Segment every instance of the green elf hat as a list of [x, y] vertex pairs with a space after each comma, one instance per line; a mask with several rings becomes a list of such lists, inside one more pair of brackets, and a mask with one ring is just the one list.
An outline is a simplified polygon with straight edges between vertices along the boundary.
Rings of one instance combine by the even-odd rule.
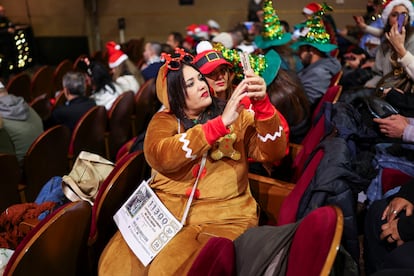
[[317, 49], [322, 52], [328, 53], [337, 48], [337, 45], [329, 43], [330, 41], [330, 35], [326, 31], [322, 18], [322, 16], [328, 8], [332, 9], [324, 3], [321, 10], [313, 14], [306, 22], [306, 24], [299, 37], [297, 41], [291, 45], [292, 49], [297, 50], [300, 46], [307, 45], [311, 46]]
[[263, 6], [263, 11], [264, 13], [262, 34], [255, 37], [254, 41], [258, 48], [265, 49], [269, 48], [273, 46], [278, 46], [286, 44], [291, 41], [291, 33], [286, 33], [281, 24], [279, 18], [276, 14], [272, 4], [272, 0], [265, 0]]
[[271, 84], [275, 78], [280, 68], [281, 63], [281, 59], [279, 54], [275, 51], [274, 50], [270, 50], [264, 55], [266, 64], [265, 70], [264, 70], [261, 75], [265, 81], [267, 86]]

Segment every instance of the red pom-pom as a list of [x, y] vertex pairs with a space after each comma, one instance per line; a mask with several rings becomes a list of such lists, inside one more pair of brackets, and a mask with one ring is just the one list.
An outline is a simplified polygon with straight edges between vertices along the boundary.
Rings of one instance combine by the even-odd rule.
[[[200, 193], [199, 189], [196, 189], [194, 193], [194, 198], [197, 199], [200, 197]], [[192, 187], [190, 187], [186, 189], [186, 193], [185, 193], [187, 197], [190, 197], [192, 189]]]
[[[197, 178], [198, 173], [200, 166], [200, 164], [198, 164], [194, 166], [192, 172], [192, 173], [195, 179], [196, 178]], [[206, 168], [204, 167], [200, 175], [200, 179], [204, 177], [206, 173]]]

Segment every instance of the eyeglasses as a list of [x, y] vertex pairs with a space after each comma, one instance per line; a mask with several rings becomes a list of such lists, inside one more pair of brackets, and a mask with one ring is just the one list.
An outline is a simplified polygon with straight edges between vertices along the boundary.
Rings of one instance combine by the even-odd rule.
[[398, 17], [399, 15], [403, 15], [404, 17], [408, 17], [408, 13], [406, 12], [400, 12], [402, 13], [396, 12], [394, 12], [389, 15], [392, 17]]
[[175, 53], [172, 54], [162, 53], [162, 58], [164, 59], [169, 70], [175, 70], [173, 71], [179, 70], [183, 61], [186, 63], [192, 63], [194, 59], [194, 57], [183, 49], [179, 48], [175, 48]]

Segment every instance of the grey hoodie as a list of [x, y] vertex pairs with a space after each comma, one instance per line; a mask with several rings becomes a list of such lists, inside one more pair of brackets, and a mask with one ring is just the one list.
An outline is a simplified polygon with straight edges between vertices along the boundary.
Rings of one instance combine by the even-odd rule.
[[0, 115], [5, 119], [24, 121], [28, 119], [29, 113], [29, 107], [22, 97], [17, 97], [14, 95], [9, 94], [0, 97]]
[[22, 97], [16, 97], [15, 95], [7, 94], [9, 95], [0, 96], [0, 117], [2, 117], [4, 130], [7, 132], [14, 146], [16, 155], [20, 163], [22, 161], [27, 150], [33, 142], [43, 131], [43, 124], [41, 119], [37, 113], [26, 103]]
[[341, 70], [341, 64], [336, 58], [332, 57], [326, 57], [328, 58], [323, 58], [316, 62], [304, 68], [298, 73], [298, 77], [299, 77], [304, 87], [306, 94], [312, 106], [324, 95], [328, 88], [330, 84], [332, 77], [336, 74]]

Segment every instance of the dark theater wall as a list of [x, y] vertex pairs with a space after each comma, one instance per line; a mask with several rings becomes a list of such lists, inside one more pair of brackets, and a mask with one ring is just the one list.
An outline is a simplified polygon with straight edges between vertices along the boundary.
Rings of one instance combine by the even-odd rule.
[[[143, 37], [146, 41], [153, 40], [164, 42], [169, 32], [178, 31], [185, 33], [185, 27], [191, 24], [205, 24], [208, 19], [214, 19], [220, 24], [223, 31], [230, 29], [237, 23], [246, 20], [247, 14], [248, 0], [192, 0], [192, 4], [181, 5], [179, 0], [116, 0], [73, 0], [69, 1], [41, 0], [32, 1], [28, 0], [4, 0], [0, 2], [6, 9], [6, 13], [14, 22], [31, 25], [35, 37], [42, 43], [46, 41], [58, 42], [60, 47], [77, 47], [76, 43], [62, 43], [62, 41], [70, 41], [74, 37], [86, 37], [90, 51], [100, 50], [107, 40], [120, 41], [120, 33], [118, 27], [118, 20], [123, 17], [125, 21], [124, 37], [126, 41], [131, 39]], [[326, 2], [334, 8], [333, 14], [339, 28], [354, 24], [352, 15], [364, 13], [366, 1], [357, 0], [330, 0]], [[272, 2], [280, 18], [288, 21], [291, 26], [303, 20], [301, 13], [303, 6], [309, 2], [304, 0], [292, 1], [279, 0]], [[68, 40], [60, 39], [65, 36]]]

